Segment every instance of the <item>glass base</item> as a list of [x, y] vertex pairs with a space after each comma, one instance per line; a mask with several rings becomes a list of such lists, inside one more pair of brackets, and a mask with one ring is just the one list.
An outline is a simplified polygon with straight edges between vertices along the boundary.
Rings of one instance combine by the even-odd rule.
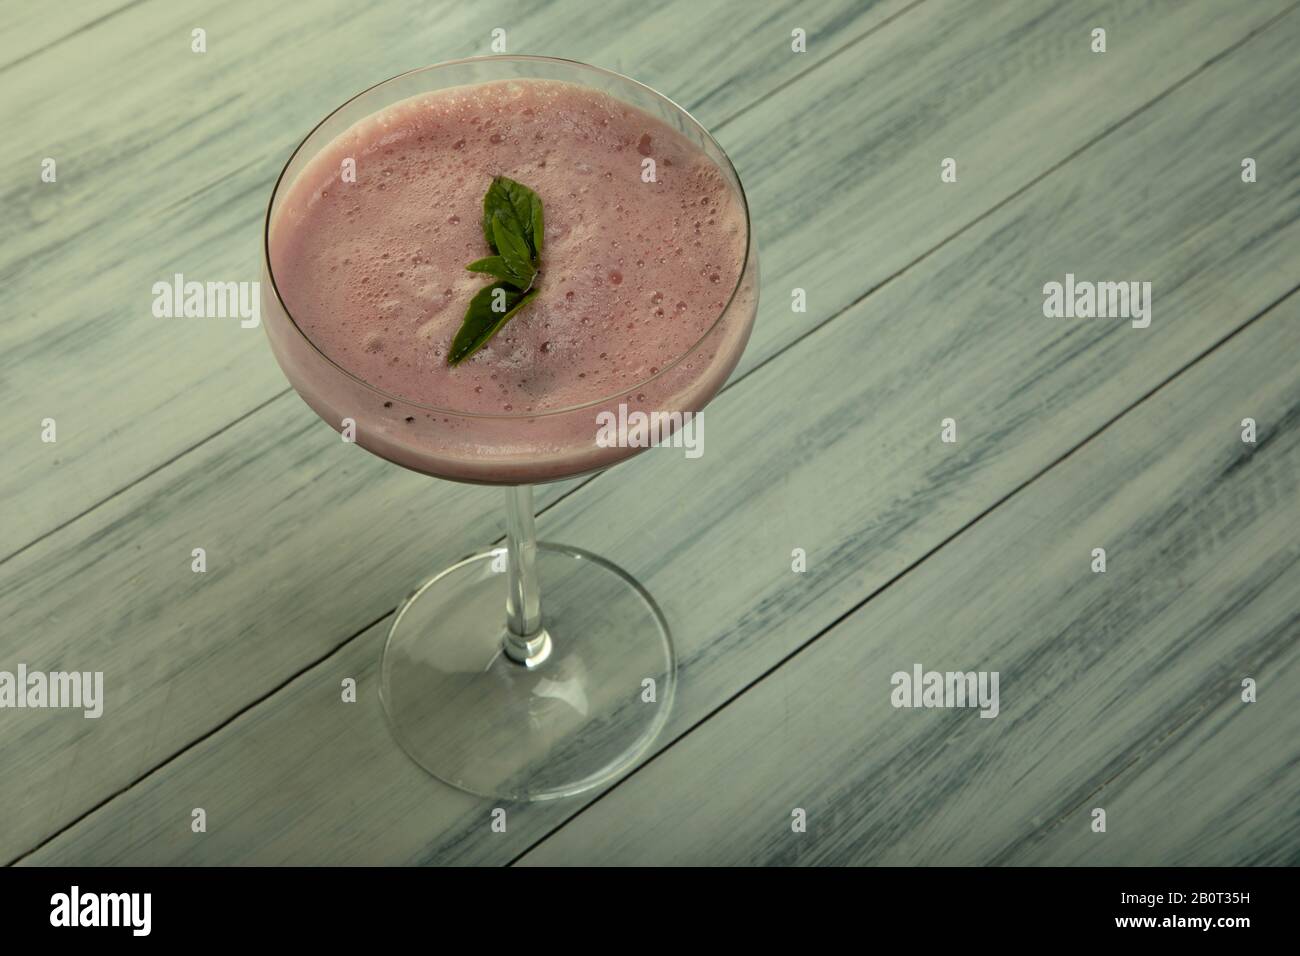
[[650, 596], [626, 573], [595, 555], [572, 548], [540, 542], [536, 559], [548, 645], [530, 664], [514, 662], [505, 652], [507, 579], [506, 548], [471, 555], [424, 583], [399, 609], [383, 652], [381, 697], [393, 734], [415, 762], [438, 779], [474, 794], [512, 800], [539, 800], [573, 795], [615, 780], [644, 755], [666, 722], [675, 692], [675, 658], [666, 622]]

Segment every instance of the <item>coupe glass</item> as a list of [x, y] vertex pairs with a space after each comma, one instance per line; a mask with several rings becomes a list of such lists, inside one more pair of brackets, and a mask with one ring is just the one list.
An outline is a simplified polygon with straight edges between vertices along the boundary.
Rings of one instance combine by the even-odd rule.
[[[632, 577], [607, 560], [583, 550], [536, 540], [532, 484], [600, 471], [642, 450], [635, 447], [600, 447], [596, 439], [600, 412], [617, 414], [620, 403], [664, 411], [697, 412], [716, 394], [734, 368], [748, 340], [757, 309], [757, 257], [740, 180], [722, 148], [687, 112], [657, 92], [622, 75], [573, 61], [529, 56], [489, 56], [447, 62], [398, 75], [353, 97], [319, 123], [293, 153], [277, 182], [269, 204], [264, 239], [263, 318], [275, 357], [298, 394], [336, 431], [352, 419], [357, 443], [391, 462], [436, 478], [505, 486], [506, 546], [472, 553], [416, 587], [395, 615], [381, 661], [381, 699], [393, 733], [410, 757], [435, 777], [472, 793], [511, 800], [536, 800], [571, 795], [612, 781], [644, 755], [667, 720], [675, 693], [676, 662], [667, 624], [655, 601]], [[483, 414], [420, 405], [366, 383], [325, 355], [289, 312], [276, 285], [271, 238], [280, 202], [306, 163], [355, 123], [401, 100], [449, 87], [522, 78], [557, 80], [600, 90], [665, 122], [713, 160], [745, 214], [744, 262], [724, 309], [690, 349], [651, 377], [603, 398], [570, 407], [509, 414]], [[590, 441], [574, 442], [578, 428], [590, 433]]]

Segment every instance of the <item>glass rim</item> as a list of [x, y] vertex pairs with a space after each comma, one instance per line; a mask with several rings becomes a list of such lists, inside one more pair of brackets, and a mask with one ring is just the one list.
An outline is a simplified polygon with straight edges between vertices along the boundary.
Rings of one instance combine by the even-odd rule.
[[[746, 195], [739, 175], [729, 155], [708, 129], [680, 104], [651, 87], [621, 73], [568, 58], [519, 54], [497, 54], [457, 58], [405, 71], [387, 78], [356, 93], [328, 113], [305, 135], [292, 152], [278, 175], [267, 204], [263, 232], [263, 264], [277, 303], [297, 334], [328, 364], [370, 392], [403, 406], [460, 418], [526, 420], [563, 414], [604, 405], [659, 380], [696, 353], [729, 313], [749, 272], [752, 246], [752, 224]], [[683, 116], [717, 151], [735, 183], [744, 217], [745, 247], [736, 282], [724, 306], [695, 343], [653, 375], [599, 398], [560, 408], [529, 412], [471, 412], [424, 404], [385, 390], [363, 379], [328, 356], [303, 329], [284, 301], [276, 282], [270, 254], [270, 234], [272, 211], [290, 166], [321, 127], [350, 104], [377, 89], [402, 78], [464, 64], [513, 61], [553, 63], [576, 67], [632, 84], [667, 104]]]

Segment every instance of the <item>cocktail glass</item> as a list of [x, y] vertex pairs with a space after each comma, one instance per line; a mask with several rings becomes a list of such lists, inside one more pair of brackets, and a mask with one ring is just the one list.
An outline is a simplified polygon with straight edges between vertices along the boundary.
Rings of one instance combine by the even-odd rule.
[[[268, 208], [264, 241], [263, 318], [275, 356], [299, 396], [336, 430], [353, 427], [357, 444], [396, 464], [437, 478], [505, 486], [506, 545], [471, 554], [427, 580], [404, 601], [393, 620], [381, 663], [381, 699], [393, 733], [409, 756], [433, 776], [472, 793], [512, 800], [538, 800], [575, 794], [617, 779], [644, 755], [668, 719], [676, 688], [676, 659], [667, 624], [656, 602], [632, 577], [605, 559], [576, 548], [536, 541], [532, 484], [597, 472], [641, 451], [639, 447], [603, 447], [596, 441], [601, 412], [617, 415], [620, 404], [667, 412], [696, 413], [719, 391], [744, 350], [757, 310], [758, 269], [741, 182], [723, 149], [686, 111], [655, 91], [622, 75], [574, 61], [532, 56], [489, 56], [452, 61], [401, 74], [355, 96], [326, 117], [298, 146], [279, 177]], [[510, 79], [558, 80], [604, 91], [668, 124], [712, 160], [745, 213], [744, 259], [724, 309], [691, 348], [645, 380], [581, 405], [527, 412], [484, 414], [420, 405], [366, 383], [325, 355], [302, 330], [276, 288], [271, 238], [279, 203], [307, 162], [353, 124], [403, 99], [447, 88]]]

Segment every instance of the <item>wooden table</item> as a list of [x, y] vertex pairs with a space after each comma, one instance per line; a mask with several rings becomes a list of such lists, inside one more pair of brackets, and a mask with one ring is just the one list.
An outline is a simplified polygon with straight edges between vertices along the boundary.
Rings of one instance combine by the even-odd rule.
[[[195, 3], [12, 4], [0, 40], [5, 215], [0, 218], [0, 440], [0, 669], [104, 671], [106, 704], [98, 721], [67, 710], [0, 709], [0, 859], [28, 864], [423, 863], [910, 863], [1231, 864], [1300, 862], [1300, 296], [1299, 12], [1293, 0], [704, 2], [700, 1]], [[540, 534], [606, 555], [641, 580], [663, 605], [680, 653], [679, 699], [651, 760], [601, 794], [508, 807], [505, 833], [492, 830], [494, 805], [429, 779], [391, 741], [377, 695], [377, 660], [394, 608], [416, 582], [503, 532], [499, 491], [420, 478], [343, 443], [288, 389], [260, 331], [231, 320], [154, 318], [152, 284], [178, 273], [202, 280], [257, 280], [263, 208], [285, 158], [313, 123], [354, 92], [409, 67], [489, 51], [497, 27], [511, 52], [573, 57], [634, 75], [688, 107], [730, 151], [749, 192], [764, 273], [760, 317], [743, 363], [709, 410], [706, 455], [649, 452], [607, 474], [539, 489]], [[890, 675], [914, 667], [999, 672], [1000, 713], [892, 707]], [[1152, 323], [1044, 316], [1043, 285], [1077, 279], [1152, 282]], [[357, 703], [340, 699], [343, 679], [358, 681]]]

